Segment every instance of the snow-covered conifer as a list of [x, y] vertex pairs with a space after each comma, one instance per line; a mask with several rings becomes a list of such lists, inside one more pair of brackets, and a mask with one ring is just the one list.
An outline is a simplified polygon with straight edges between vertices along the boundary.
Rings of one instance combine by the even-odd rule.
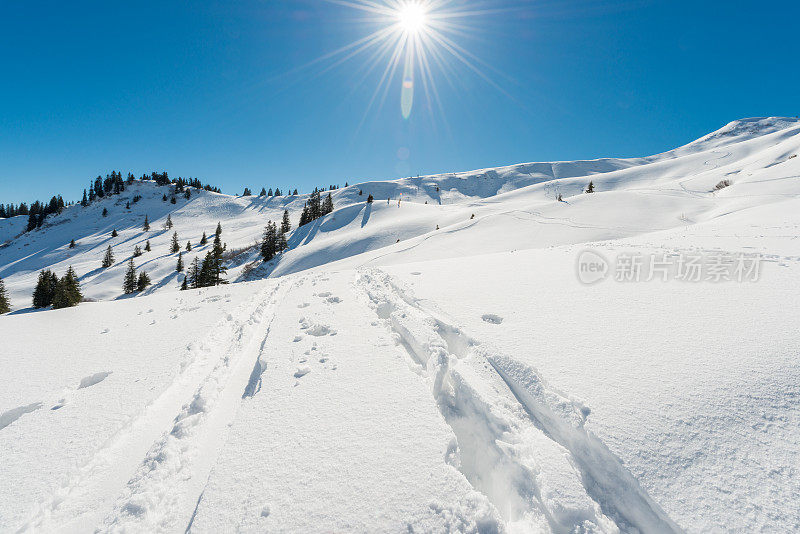
[[123, 292], [126, 294], [132, 294], [136, 292], [137, 286], [137, 278], [136, 267], [133, 258], [131, 258], [128, 263], [128, 266], [124, 277], [123, 286]]
[[102, 263], [102, 268], [109, 268], [114, 264], [115, 260], [111, 245], [109, 245], [104, 256]]

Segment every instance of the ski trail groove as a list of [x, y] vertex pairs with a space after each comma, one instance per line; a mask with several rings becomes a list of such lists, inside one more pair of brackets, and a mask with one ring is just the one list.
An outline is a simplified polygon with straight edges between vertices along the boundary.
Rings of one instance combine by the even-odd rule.
[[[170, 429], [153, 445], [136, 473], [124, 489], [112, 513], [107, 516], [99, 531], [104, 532], [131, 531], [156, 532], [174, 532], [180, 527], [190, 530], [193, 516], [219, 452], [227, 438], [228, 425], [235, 417], [242, 399], [242, 391], [247, 387], [253, 355], [258, 359], [276, 315], [278, 302], [292, 287], [282, 290], [287, 283], [283, 280], [275, 286], [237, 330], [232, 347], [226, 349], [216, 365], [200, 384], [190, 401], [184, 405]], [[265, 323], [266, 327], [263, 334], [255, 335]]]
[[457, 442], [447, 454], [447, 462], [459, 469], [476, 489], [484, 493], [502, 514], [510, 530], [564, 532], [620, 532], [673, 533], [682, 531], [647, 494], [614, 454], [596, 437], [583, 427], [590, 410], [547, 384], [535, 369], [494, 351], [465, 334], [462, 330], [440, 319], [419, 301], [408, 295], [388, 274], [376, 269], [360, 270], [356, 283], [367, 297], [378, 316], [385, 320], [409, 355], [411, 368], [427, 380], [442, 415], [455, 434]]
[[[260, 292], [215, 324], [203, 341], [189, 343], [175, 379], [153, 400], [125, 423], [98, 448], [87, 461], [70, 472], [53, 491], [51, 495], [38, 504], [28, 520], [17, 528], [16, 532], [51, 531], [61, 528], [73, 530], [94, 530], [102, 520], [105, 510], [110, 510], [114, 503], [114, 499], [136, 471], [148, 450], [169, 425], [184, 404], [215, 365], [214, 353], [230, 345], [232, 339], [241, 334], [254, 314], [275, 289]], [[104, 495], [101, 506], [85, 504], [89, 495]]]

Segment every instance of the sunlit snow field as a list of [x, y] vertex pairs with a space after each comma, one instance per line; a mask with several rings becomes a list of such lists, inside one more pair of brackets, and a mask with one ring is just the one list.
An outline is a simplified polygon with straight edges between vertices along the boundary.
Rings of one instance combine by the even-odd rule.
[[[260, 263], [257, 244], [265, 224], [288, 209], [294, 226], [306, 197], [235, 197], [205, 192], [163, 203], [164, 188], [136, 181], [121, 196], [67, 209], [36, 231], [22, 235], [19, 219], [0, 220], [0, 269], [15, 311], [0, 318], [0, 531], [257, 532], [710, 532], [787, 532], [800, 529], [800, 366], [797, 362], [800, 258], [800, 126], [796, 119], [741, 120], [688, 145], [650, 158], [526, 164], [472, 172], [358, 184], [332, 192], [336, 211], [290, 234], [290, 250], [269, 264]], [[197, 245], [204, 231], [210, 236], [220, 222], [230, 261], [227, 286], [182, 292], [169, 245], [174, 230], [202, 259], [206, 249]], [[71, 264], [78, 271], [86, 301], [75, 309], [34, 311], [29, 300], [40, 269], [66, 270]], [[149, 239], [154, 251], [135, 260], [154, 280], [146, 294], [124, 298], [121, 283], [127, 258]], [[586, 285], [579, 260], [587, 250], [607, 261], [608, 273], [596, 283]], [[699, 280], [679, 271], [692, 257], [703, 262]], [[111, 244], [118, 261], [109, 269], [100, 269], [101, 254]], [[668, 273], [647, 280], [655, 260], [669, 263]], [[728, 277], [712, 276], [717, 263], [726, 265]], [[176, 228], [160, 228], [169, 213]], [[124, 209], [134, 193], [144, 198]], [[153, 229], [141, 229], [146, 214]], [[625, 268], [640, 261], [641, 272]], [[750, 270], [736, 273], [737, 261]]]

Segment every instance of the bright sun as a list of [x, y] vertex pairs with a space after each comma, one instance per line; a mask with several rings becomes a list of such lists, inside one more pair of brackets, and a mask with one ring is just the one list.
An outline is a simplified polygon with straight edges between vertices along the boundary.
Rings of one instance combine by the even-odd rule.
[[417, 2], [412, 1], [405, 4], [398, 8], [396, 15], [399, 23], [403, 30], [408, 33], [415, 34], [419, 32], [425, 28], [427, 23], [427, 12], [424, 6]]
[[423, 90], [429, 111], [436, 105], [443, 111], [435, 73], [446, 78], [450, 85], [454, 84], [455, 64], [460, 64], [500, 90], [496, 83], [483, 72], [483, 67], [498, 72], [460, 45], [458, 39], [470, 34], [480, 26], [479, 21], [496, 13], [496, 9], [485, 8], [493, 2], [486, 0], [324, 0], [331, 3], [358, 10], [364, 15], [363, 22], [376, 27], [373, 32], [308, 64], [310, 66], [323, 61], [330, 63], [323, 71], [330, 69], [359, 56], [365, 60], [357, 86], [375, 72], [381, 76], [367, 107], [364, 118], [374, 104], [382, 106], [393, 82], [400, 77], [400, 106], [403, 119], [410, 119], [416, 93]]

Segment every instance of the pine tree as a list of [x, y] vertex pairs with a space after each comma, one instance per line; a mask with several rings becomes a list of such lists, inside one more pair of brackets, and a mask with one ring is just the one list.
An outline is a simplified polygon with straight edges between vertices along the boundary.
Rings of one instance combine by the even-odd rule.
[[59, 280], [56, 286], [53, 298], [52, 305], [52, 309], [61, 309], [69, 307], [73, 305], [71, 304], [65, 282], [63, 280]]
[[180, 245], [178, 239], [178, 235], [175, 231], [172, 237], [172, 243], [170, 249], [171, 253], [178, 253], [180, 250]]
[[367, 203], [373, 203], [374, 201], [373, 195], [370, 194], [367, 199]]
[[303, 208], [301, 212], [299, 223], [300, 228], [301, 227], [311, 222], [311, 220], [310, 211], [306, 203]]
[[134, 249], [133, 256], [134, 258], [142, 256], [143, 253], [141, 247], [137, 245], [136, 245]]
[[81, 201], [81, 205], [82, 207], [86, 207], [88, 205], [87, 192], [85, 188], [83, 191], [83, 196]]
[[111, 237], [113, 238], [118, 237], [118, 233], [116, 229], [115, 228], [112, 232]]
[[186, 251], [191, 251], [192, 249], [191, 241], [187, 241], [186, 247]]
[[177, 272], [183, 272], [184, 268], [183, 260], [182, 259], [182, 253], [179, 252], [176, 269]]
[[141, 292], [145, 290], [149, 286], [151, 285], [151, 280], [146, 272], [142, 271], [139, 275], [137, 282], [136, 289], [137, 292]]
[[166, 194], [163, 194], [162, 199], [163, 202], [166, 202], [168, 200]]
[[187, 200], [190, 200], [191, 198], [191, 191], [188, 189], [187, 188], [184, 194], [184, 198]]
[[592, 181], [591, 180], [587, 188], [586, 193], [594, 193], [595, 189]]
[[261, 246], [261, 252], [262, 258], [266, 262], [271, 260], [276, 256], [278, 244], [278, 239], [275, 226], [273, 222], [269, 221], [265, 229]]
[[188, 284], [192, 289], [196, 289], [200, 287], [199, 282], [200, 272], [200, 268], [199, 261], [197, 256], [195, 256], [188, 270], [186, 278], [188, 279]]
[[29, 213], [28, 221], [26, 229], [29, 232], [35, 230], [37, 227], [38, 218], [36, 212], [33, 211]]
[[281, 232], [285, 234], [286, 233], [288, 233], [291, 229], [291, 224], [288, 210], [284, 210], [281, 226]]
[[263, 197], [267, 195], [267, 193], [266, 189], [262, 187], [262, 189], [259, 195], [261, 197]]
[[208, 285], [215, 285], [226, 284], [227, 282], [224, 278], [224, 276], [227, 272], [227, 268], [224, 266], [223, 257], [224, 248], [220, 240], [221, 231], [221, 227], [218, 227], [219, 233], [215, 237], [211, 254], [212, 261], [209, 265], [209, 274], [207, 282]]
[[326, 197], [322, 205], [321, 210], [321, 216], [329, 214], [333, 212], [334, 208], [332, 197], [330, 192]]
[[74, 239], [71, 239], [69, 246], [70, 249], [72, 249], [76, 248], [76, 243]]
[[180, 288], [181, 291], [185, 291], [188, 290], [188, 286], [187, 277], [184, 277]]
[[173, 195], [170, 200], [171, 204], [176, 204], [176, 199]]
[[172, 229], [174, 225], [171, 219], [171, 215], [169, 213], [168, 215], [164, 225], [164, 229], [167, 230]]
[[58, 283], [58, 279], [55, 274], [48, 270], [42, 270], [39, 275], [38, 281], [33, 294], [33, 306], [36, 308], [43, 308], [51, 305], [55, 294], [56, 287]]
[[278, 241], [277, 248], [278, 252], [282, 252], [288, 249], [288, 242], [285, 233], [281, 231], [278, 236]]
[[132, 257], [129, 261], [127, 270], [124, 277], [123, 290], [125, 294], [132, 294], [136, 292], [137, 284], [137, 279], [136, 266]]
[[113, 265], [115, 261], [112, 249], [113, 248], [109, 245], [107, 249], [104, 257], [102, 263], [102, 268], [108, 268]]
[[214, 256], [221, 259], [224, 250], [223, 246], [221, 242], [220, 234], [216, 234], [214, 240], [212, 250]]
[[242, 196], [245, 197], [252, 196], [252, 194], [251, 190], [247, 187], [245, 187]]
[[205, 232], [204, 231], [202, 237], [200, 241], [200, 245], [202, 246], [207, 244], [207, 237]]
[[69, 296], [73, 306], [76, 305], [84, 299], [81, 292], [79, 279], [74, 269], [70, 265], [64, 278]]
[[107, 208], [104, 208], [102, 214], [103, 217], [107, 217], [108, 216], [108, 212]]
[[52, 302], [53, 309], [61, 309], [76, 306], [82, 301], [82, 296], [78, 279], [74, 269], [70, 266], [64, 277], [57, 282]]
[[273, 190], [270, 188], [267, 194], [269, 197], [273, 197], [274, 196], [273, 194]]
[[147, 252], [150, 252], [151, 250], [151, 245], [149, 240], [147, 240], [146, 243], [144, 250]]
[[143, 230], [144, 232], [148, 232], [150, 229], [149, 219], [147, 215], [146, 214], [145, 219], [143, 226]]
[[213, 270], [212, 264], [214, 263], [212, 252], [208, 251], [201, 265], [197, 279], [197, 283], [198, 287], [208, 287], [214, 285], [212, 272]]
[[321, 216], [321, 203], [320, 194], [319, 190], [316, 188], [311, 194], [308, 201], [308, 210], [310, 218], [309, 222], [315, 220]]
[[4, 314], [10, 312], [11, 310], [4, 283], [3, 279], [0, 277], [0, 314]]
[[217, 229], [216, 227], [215, 235], [218, 237], [220, 237], [222, 233], [222, 230], [221, 223], [218, 222]]

